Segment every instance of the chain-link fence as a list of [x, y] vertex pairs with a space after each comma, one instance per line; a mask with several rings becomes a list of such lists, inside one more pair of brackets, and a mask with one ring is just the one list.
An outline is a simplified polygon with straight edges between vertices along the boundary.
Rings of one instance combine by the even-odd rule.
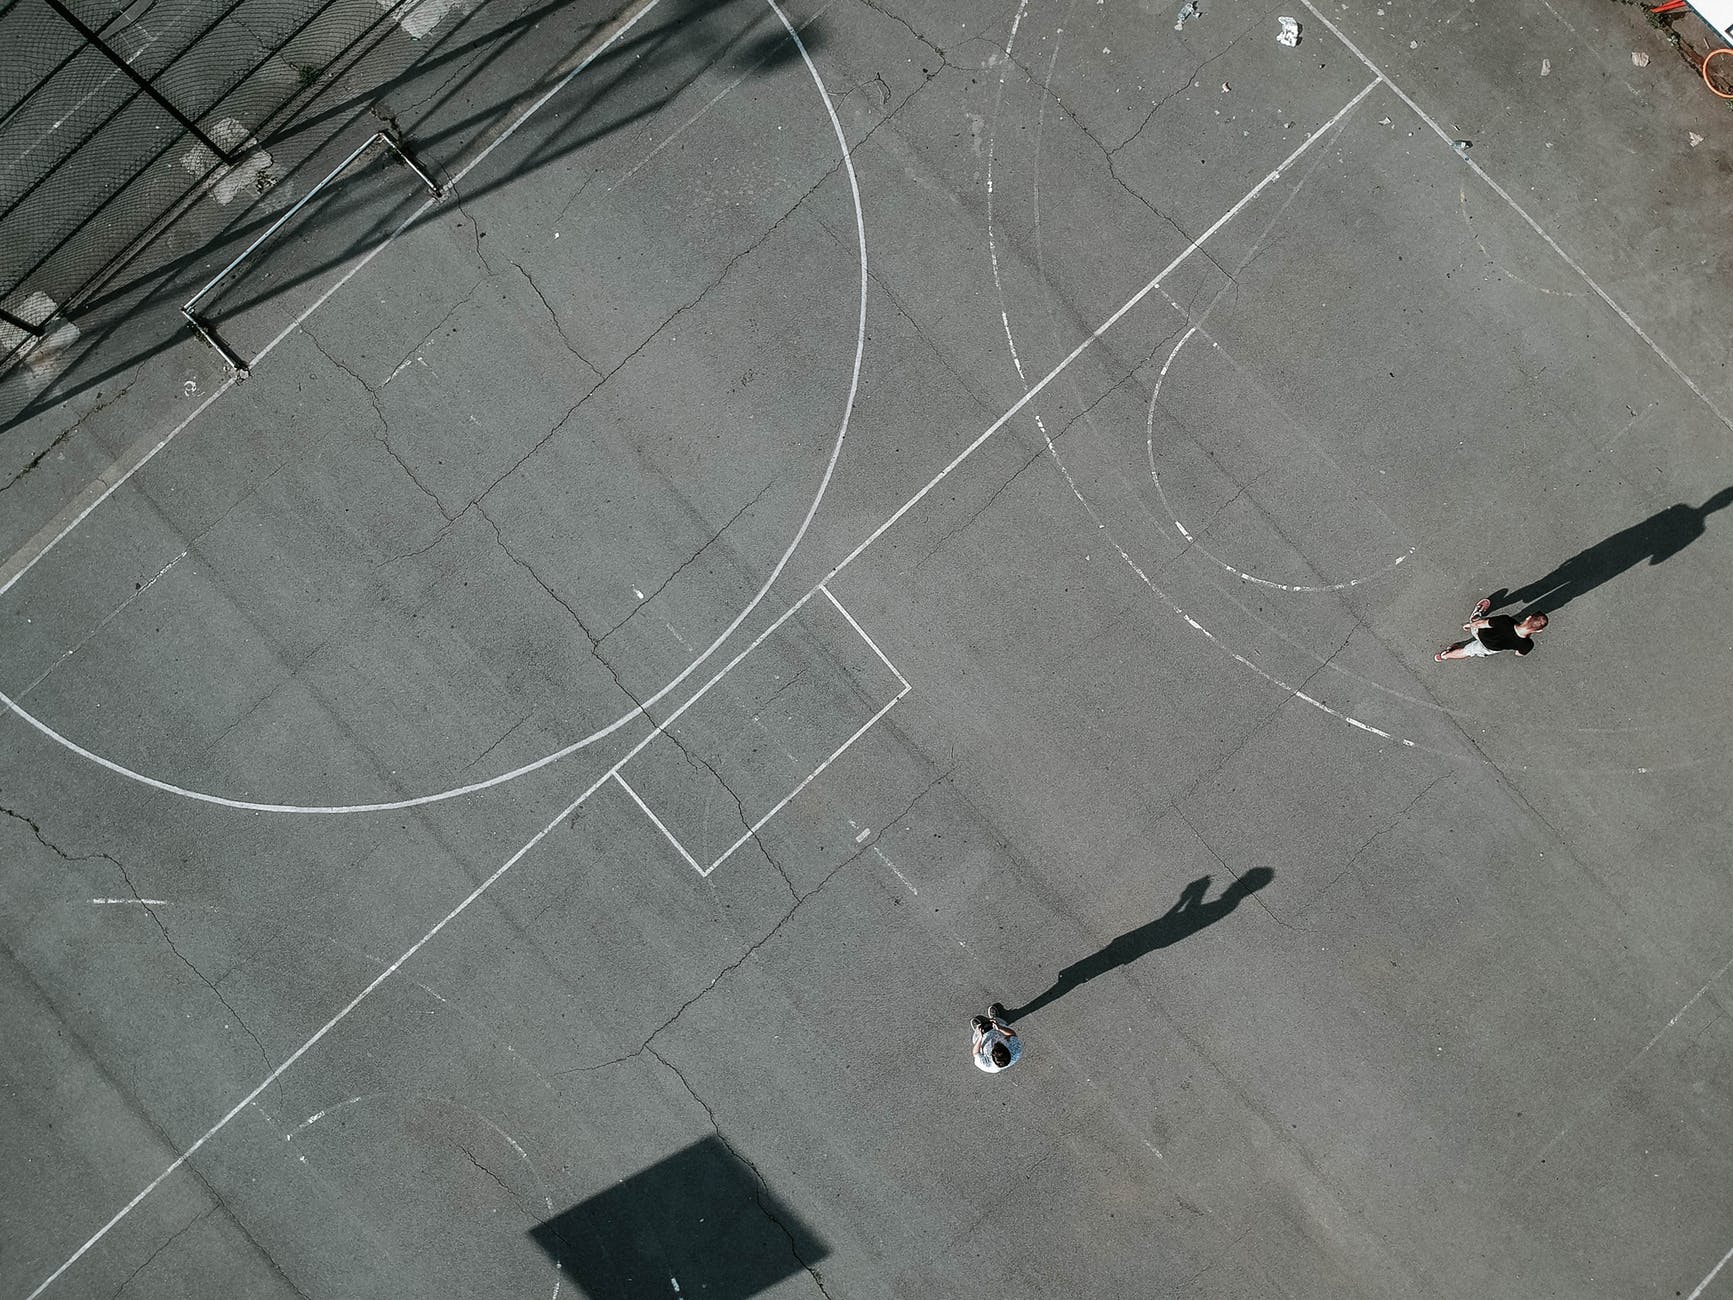
[[22, 355], [48, 352], [80, 303], [121, 268], [195, 248], [302, 161], [322, 141], [318, 132], [295, 129], [346, 82], [377, 85], [410, 65], [423, 50], [419, 39], [451, 12], [474, 7], [454, 0], [12, 0], [0, 5], [0, 370]]

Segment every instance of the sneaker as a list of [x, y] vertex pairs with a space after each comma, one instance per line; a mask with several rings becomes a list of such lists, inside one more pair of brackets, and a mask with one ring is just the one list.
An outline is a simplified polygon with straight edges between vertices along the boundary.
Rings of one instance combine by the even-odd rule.
[[1006, 1011], [1002, 1004], [994, 1003], [988, 1007], [988, 1015], [991, 1020], [1003, 1023], [1006, 1019]]

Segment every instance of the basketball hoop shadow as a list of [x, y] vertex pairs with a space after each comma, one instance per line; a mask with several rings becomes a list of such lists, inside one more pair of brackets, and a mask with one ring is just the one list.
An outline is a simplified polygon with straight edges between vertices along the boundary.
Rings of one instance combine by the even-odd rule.
[[787, 1278], [808, 1271], [830, 1251], [762, 1181], [716, 1137], [706, 1137], [534, 1227], [528, 1234], [554, 1261], [582, 1295], [593, 1298], [660, 1295], [701, 1295], [707, 1300], [748, 1300]]

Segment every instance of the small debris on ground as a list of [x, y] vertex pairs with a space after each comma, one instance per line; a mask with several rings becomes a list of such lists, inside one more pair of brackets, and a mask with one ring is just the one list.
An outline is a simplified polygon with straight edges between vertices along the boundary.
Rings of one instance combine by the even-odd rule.
[[1200, 11], [1197, 3], [1193, 0], [1187, 0], [1178, 12], [1174, 28], [1177, 32], [1182, 30], [1186, 22], [1197, 16]]
[[1695, 148], [1702, 143], [1705, 137], [1693, 131], [1688, 133], [1689, 142], [1690, 148]]
[[1224, 81], [1221, 85], [1221, 93], [1229, 93], [1231, 89], [1230, 84]]
[[1543, 58], [1541, 62], [1540, 71], [1540, 76], [1545, 77], [1550, 75], [1552, 65], [1549, 59]]
[[1468, 152], [1472, 147], [1472, 142], [1465, 139], [1460, 139], [1452, 142], [1452, 147], [1458, 155], [1466, 158]]
[[1411, 40], [1409, 44], [1410, 50], [1418, 50], [1418, 44], [1417, 40]]
[[1276, 39], [1279, 44], [1290, 48], [1297, 47], [1301, 38], [1301, 31], [1299, 23], [1292, 16], [1278, 16], [1278, 22], [1280, 26]]
[[1379, 124], [1389, 127], [1393, 127], [1394, 123], [1390, 117], [1386, 116], [1380, 119]]
[[1631, 59], [1632, 63], [1635, 67], [1642, 68], [1647, 67], [1650, 62], [1650, 55], [1645, 52], [1637, 51], [1631, 53]]

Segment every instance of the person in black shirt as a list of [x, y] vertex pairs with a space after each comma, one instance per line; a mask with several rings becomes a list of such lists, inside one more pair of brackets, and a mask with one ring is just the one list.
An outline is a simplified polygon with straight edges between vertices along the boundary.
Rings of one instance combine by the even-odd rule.
[[1487, 615], [1492, 603], [1489, 597], [1479, 602], [1464, 629], [1474, 635], [1451, 645], [1434, 655], [1436, 661], [1490, 656], [1499, 653], [1512, 651], [1519, 655], [1528, 655], [1534, 648], [1533, 637], [1549, 623], [1545, 613], [1530, 613], [1519, 621], [1509, 615]]

